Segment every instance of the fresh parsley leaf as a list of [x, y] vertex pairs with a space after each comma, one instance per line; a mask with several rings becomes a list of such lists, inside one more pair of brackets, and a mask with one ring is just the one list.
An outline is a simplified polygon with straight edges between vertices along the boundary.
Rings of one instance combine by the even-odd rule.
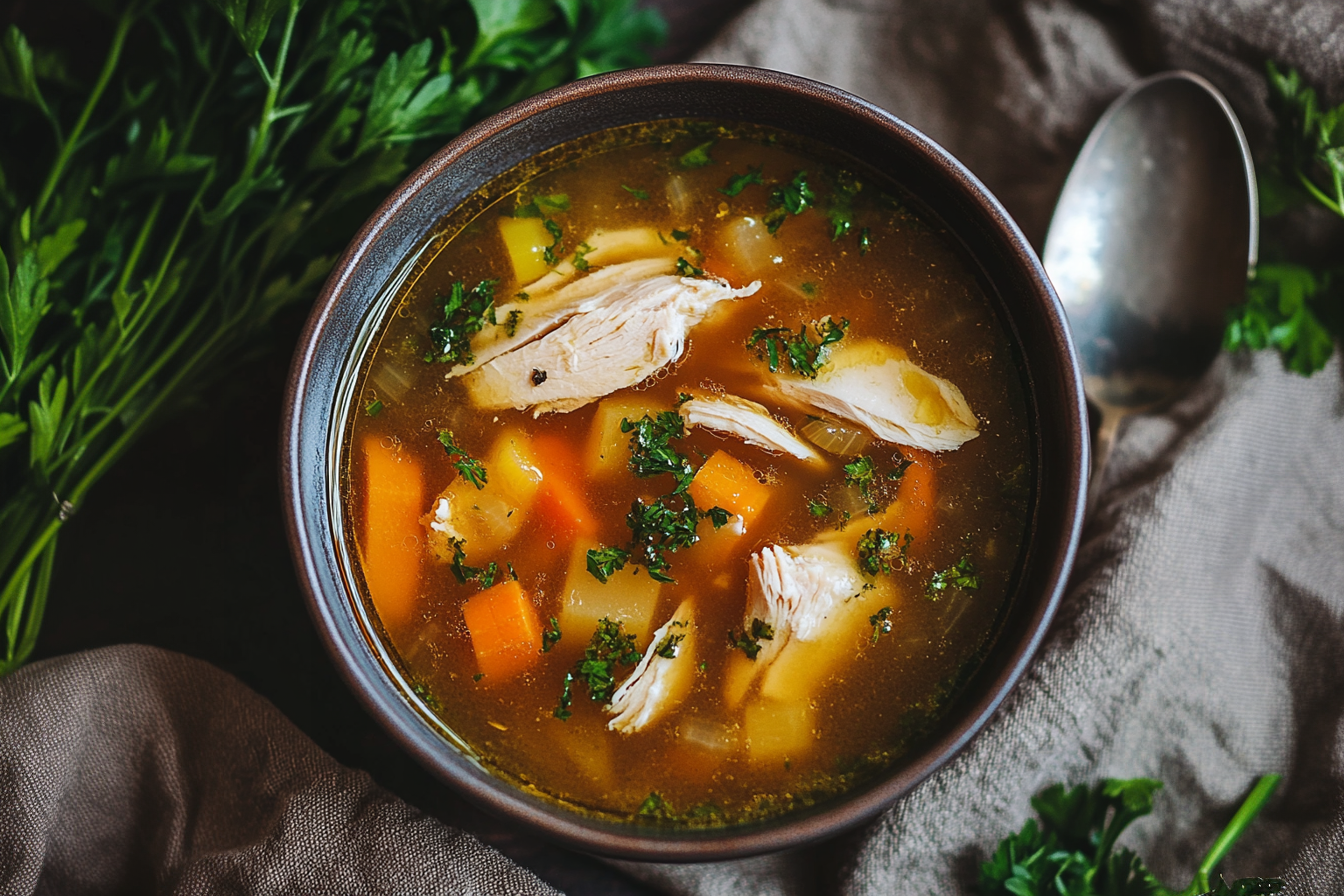
[[631, 194], [636, 199], [642, 201], [648, 200], [650, 195], [646, 190], [634, 188], [621, 183], [621, 188]]
[[570, 200], [568, 194], [539, 195], [534, 196], [528, 203], [517, 205], [512, 216], [519, 218], [542, 218], [552, 215], [566, 212], [570, 210]]
[[368, 402], [365, 407], [366, 414], [370, 417], [376, 417], [382, 411], [384, 406], [381, 400], [375, 399], [375, 400]]
[[871, 249], [872, 245], [871, 233], [869, 228], [865, 227], [861, 229], [859, 236], [859, 252], [860, 256], [866, 256]]
[[630, 552], [617, 547], [600, 547], [588, 551], [586, 555], [586, 562], [587, 570], [604, 585], [614, 573], [623, 569], [630, 558]]
[[833, 508], [823, 502], [808, 499], [808, 508], [811, 515], [817, 517], [824, 517], [833, 512]]
[[562, 634], [556, 617], [550, 617], [549, 622], [550, 627], [542, 632], [542, 643], [541, 653], [548, 653], [562, 638]]
[[703, 516], [710, 519], [715, 530], [718, 530], [728, 523], [732, 516], [729, 511], [719, 506], [715, 506], [704, 512]]
[[454, 434], [450, 431], [439, 431], [437, 438], [449, 456], [457, 459], [451, 463], [466, 480], [472, 483], [479, 490], [484, 488], [488, 480], [488, 473], [483, 463], [473, 457], [456, 443]]
[[956, 564], [944, 570], [936, 571], [932, 576], [926, 586], [926, 597], [936, 600], [951, 587], [963, 590], [976, 590], [980, 587], [981, 581], [974, 564], [969, 554], [963, 554]]
[[747, 657], [754, 661], [761, 650], [760, 640], [773, 640], [773, 628], [758, 618], [753, 618], [749, 627], [741, 633], [728, 632], [728, 641], [730, 648], [743, 650]]
[[738, 196], [748, 185], [754, 184], [759, 185], [763, 184], [762, 173], [762, 167], [758, 165], [749, 167], [747, 173], [730, 177], [725, 187], [719, 188], [719, 192], [730, 197]]
[[872, 627], [871, 644], [876, 645], [881, 635], [888, 634], [892, 631], [892, 625], [890, 621], [893, 612], [891, 606], [885, 606], [869, 617], [869, 622]]
[[523, 311], [520, 309], [512, 309], [509, 313], [503, 325], [507, 336], [511, 338], [515, 336], [519, 325], [523, 317]]
[[557, 704], [553, 711], [553, 716], [562, 721], [567, 721], [572, 715], [571, 705], [572, 707], [574, 675], [570, 672], [566, 672], [563, 681], [562, 691]]
[[1274, 348], [1280, 353], [1285, 368], [1303, 375], [1310, 375], [1324, 366], [1334, 351], [1334, 335], [1317, 314], [1322, 307], [1344, 307], [1344, 290], [1335, 286], [1331, 272], [1317, 273], [1304, 266], [1285, 263], [1260, 265], [1247, 286], [1245, 304], [1229, 313], [1223, 346], [1229, 350]]
[[716, 140], [710, 140], [696, 146], [679, 157], [678, 164], [684, 169], [696, 169], [712, 164], [713, 160], [709, 154], [709, 150], [714, 146]]
[[775, 234], [789, 214], [797, 216], [812, 206], [815, 201], [815, 196], [808, 183], [806, 171], [797, 171], [791, 181], [776, 188], [771, 194], [769, 200], [770, 209], [763, 218], [769, 233]]
[[676, 263], [676, 269], [679, 275], [685, 277], [701, 277], [704, 273], [703, 269], [696, 266], [687, 261], [684, 257], [678, 257]]
[[872, 490], [875, 483], [876, 469], [874, 462], [870, 456], [861, 455], [843, 466], [845, 485], [857, 488], [867, 503], [869, 512], [876, 512], [878, 508]]
[[859, 540], [857, 547], [858, 564], [861, 571], [870, 576], [882, 574], [890, 575], [893, 571], [905, 569], [909, 566], [908, 550], [915, 537], [908, 531], [901, 538], [880, 528], [874, 528], [868, 530]]
[[439, 296], [435, 301], [441, 304], [441, 319], [430, 327], [429, 334], [433, 351], [426, 359], [453, 366], [471, 364], [476, 359], [470, 348], [470, 338], [487, 324], [496, 325], [494, 297], [495, 280], [482, 280], [468, 292], [461, 281], [454, 282], [447, 296]]
[[853, 199], [862, 189], [862, 183], [850, 173], [843, 171], [835, 171], [832, 176], [832, 189], [828, 205], [827, 216], [832, 228], [832, 240], [836, 241], [850, 232], [853, 225]]
[[[748, 339], [747, 346], [756, 350], [759, 357], [764, 357], [771, 372], [779, 372], [786, 364], [792, 372], [810, 378], [816, 378], [828, 360], [832, 345], [844, 338], [849, 326], [849, 320], [842, 318], [838, 325], [829, 315], [810, 325], [804, 323], [796, 335], [788, 327], [754, 328]], [[816, 339], [809, 330], [809, 326], [816, 332]]]
[[[653, 651], [655, 655], [667, 659], [675, 659], [679, 654], [679, 645], [686, 637], [685, 633], [675, 633], [669, 631], [660, 641]], [[688, 623], [681, 621], [675, 621], [671, 624], [675, 627], [686, 627]]]
[[559, 261], [564, 252], [562, 243], [563, 239], [563, 228], [551, 218], [545, 218], [544, 223], [545, 228], [553, 239], [552, 244], [544, 249], [543, 254], [545, 262], [548, 266], [554, 267]]
[[626, 522], [632, 533], [632, 561], [646, 567], [651, 578], [664, 583], [676, 583], [669, 573], [670, 565], [665, 554], [690, 547], [698, 541], [697, 525], [701, 517], [689, 495], [673, 493], [659, 497], [648, 503], [639, 497], [633, 501]]
[[683, 242], [687, 242], [690, 238], [690, 233], [679, 229], [674, 229], [670, 231], [670, 235], [674, 241]]
[[576, 269], [582, 272], [588, 272], [590, 265], [585, 256], [594, 249], [585, 241], [576, 249], [572, 263]]

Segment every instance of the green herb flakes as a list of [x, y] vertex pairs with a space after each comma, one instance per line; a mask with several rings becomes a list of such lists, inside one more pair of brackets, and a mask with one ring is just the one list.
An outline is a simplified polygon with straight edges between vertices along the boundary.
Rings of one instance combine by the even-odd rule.
[[890, 621], [893, 609], [889, 606], [885, 606], [869, 617], [869, 622], [872, 627], [871, 644], [876, 645], [880, 637], [892, 631], [892, 625]]
[[647, 415], [637, 421], [623, 419], [620, 427], [622, 432], [630, 435], [629, 446], [631, 454], [628, 464], [630, 471], [638, 478], [648, 478], [667, 473], [673, 475], [676, 481], [675, 495], [682, 493], [688, 488], [696, 472], [688, 457], [677, 451], [670, 443], [685, 437], [684, 419], [676, 411], [662, 411], [652, 418]]
[[861, 572], [871, 576], [882, 574], [890, 575], [897, 570], [905, 569], [909, 566], [908, 550], [915, 537], [908, 531], [901, 538], [880, 528], [871, 528], [859, 540], [857, 547], [858, 564]]
[[503, 325], [507, 336], [511, 338], [515, 336], [519, 325], [523, 317], [523, 311], [519, 309], [512, 309], [509, 313]]
[[713, 160], [709, 153], [716, 141], [710, 140], [696, 146], [679, 157], [678, 164], [684, 169], [697, 169], [712, 164]]
[[869, 512], [876, 512], [878, 508], [872, 489], [875, 482], [876, 469], [872, 457], [865, 455], [860, 455], [851, 462], [843, 465], [844, 479], [846, 485], [857, 488], [867, 503]]
[[815, 517], [825, 517], [833, 512], [833, 508], [823, 502], [809, 499], [808, 504], [808, 509], [810, 514]]
[[368, 417], [376, 417], [383, 410], [384, 406], [381, 400], [375, 399], [365, 404], [365, 410]]
[[[766, 359], [770, 372], [778, 372], [786, 366], [794, 373], [810, 378], [816, 378], [829, 358], [830, 346], [844, 338], [849, 326], [849, 321], [842, 318], [838, 324], [828, 316], [810, 325], [804, 323], [796, 335], [788, 327], [755, 328], [748, 339], [747, 346], [756, 350], [758, 356]], [[809, 330], [809, 326], [816, 334], [815, 339]]]
[[595, 702], [608, 703], [615, 688], [615, 676], [619, 666], [635, 666], [643, 656], [637, 648], [635, 635], [623, 632], [623, 624], [604, 617], [598, 624], [582, 658], [576, 662], [572, 672], [566, 676], [565, 691], [561, 699], [562, 706], [569, 707], [565, 699], [570, 696], [571, 677], [588, 688], [590, 698]]
[[474, 458], [455, 442], [455, 435], [450, 431], [439, 431], [437, 438], [449, 456], [457, 459], [451, 463], [466, 480], [470, 481], [479, 490], [484, 488], [488, 480], [488, 473], [483, 463]]
[[646, 190], [634, 188], [621, 183], [621, 188], [630, 194], [636, 199], [642, 201], [646, 201], [650, 198], [650, 194]]
[[545, 263], [552, 267], [556, 266], [564, 252], [562, 243], [563, 239], [563, 229], [558, 223], [548, 217], [544, 222], [545, 229], [553, 238], [552, 244], [544, 249], [543, 256]]
[[741, 633], [728, 632], [728, 641], [730, 648], [742, 650], [748, 658], [754, 661], [760, 652], [762, 640], [773, 640], [773, 628], [758, 618], [753, 618], [749, 627]]
[[514, 211], [514, 217], [523, 218], [536, 218], [570, 211], [570, 201], [567, 194], [556, 194], [554, 195], [535, 195], [530, 202], [518, 206]]
[[676, 263], [676, 269], [679, 275], [685, 277], [701, 277], [704, 273], [703, 269], [689, 262], [683, 257], [678, 257]]
[[600, 547], [587, 551], [586, 557], [586, 569], [600, 582], [605, 584], [614, 573], [623, 569], [630, 558], [630, 552], [617, 547]]
[[562, 638], [562, 634], [556, 617], [552, 616], [549, 620], [549, 628], [542, 631], [542, 642], [541, 653], [548, 653]]
[[586, 258], [587, 254], [593, 251], [593, 248], [585, 241], [576, 249], [572, 263], [576, 270], [583, 272], [588, 272], [590, 265]]
[[963, 554], [956, 564], [946, 569], [935, 572], [926, 586], [926, 597], [936, 600], [950, 588], [956, 588], [960, 590], [976, 590], [980, 587], [981, 581], [974, 564], [969, 554]]
[[750, 166], [746, 174], [731, 176], [724, 188], [719, 188], [719, 192], [730, 197], [736, 197], [748, 186], [754, 184], [758, 185], [763, 184], [762, 173], [762, 166]]
[[806, 171], [797, 171], [791, 181], [778, 187], [771, 193], [769, 201], [770, 209], [763, 218], [769, 233], [775, 234], [789, 214], [797, 216], [812, 206], [815, 201], [815, 196], [808, 183]]
[[434, 301], [441, 304], [441, 320], [431, 325], [429, 332], [433, 352], [425, 357], [427, 361], [434, 361], [452, 366], [471, 364], [476, 360], [470, 348], [470, 338], [487, 324], [496, 325], [494, 297], [495, 280], [484, 280], [468, 291], [460, 280], [454, 283], [447, 296], [440, 296]]

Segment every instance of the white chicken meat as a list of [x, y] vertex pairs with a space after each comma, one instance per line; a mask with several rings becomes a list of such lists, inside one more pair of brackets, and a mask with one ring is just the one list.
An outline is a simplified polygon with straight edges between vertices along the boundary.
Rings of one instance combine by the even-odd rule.
[[608, 722], [608, 729], [627, 734], [637, 732], [651, 724], [681, 703], [693, 683], [695, 668], [695, 629], [692, 603], [688, 600], [682, 602], [668, 622], [655, 631], [649, 647], [632, 673], [613, 694], [608, 710], [614, 714]]
[[733, 395], [719, 394], [700, 395], [692, 393], [692, 398], [682, 403], [678, 409], [687, 427], [699, 426], [738, 437], [747, 443], [770, 451], [787, 454], [803, 460], [816, 461], [821, 459], [819, 454], [773, 417], [764, 405]]

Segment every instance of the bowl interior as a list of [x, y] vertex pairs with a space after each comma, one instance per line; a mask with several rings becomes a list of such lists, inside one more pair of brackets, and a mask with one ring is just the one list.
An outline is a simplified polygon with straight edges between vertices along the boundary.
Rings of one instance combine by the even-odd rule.
[[[376, 717], [425, 765], [484, 805], [586, 851], [627, 858], [681, 861], [720, 859], [792, 847], [868, 820], [954, 755], [988, 719], [1023, 671], [1053, 616], [1078, 539], [1087, 456], [1081, 383], [1063, 313], [1034, 253], [1003, 209], [974, 177], [930, 140], [879, 109], [836, 89], [779, 73], [725, 66], [684, 65], [641, 70], [586, 79], [528, 100], [473, 128], [424, 164], [381, 207], [342, 256], [315, 306], [294, 362], [287, 401], [283, 463], [291, 541], [318, 627], [350, 683]], [[576, 813], [514, 787], [476, 763], [465, 745], [415, 696], [381, 637], [377, 619], [359, 594], [340, 523], [340, 454], [360, 359], [398, 288], [411, 276], [445, 215], [472, 201], [479, 188], [545, 150], [607, 128], [669, 118], [714, 119], [763, 125], [831, 146], [896, 182], [946, 227], [976, 272], [1015, 350], [1034, 439], [1036, 474], [1024, 548], [995, 639], [956, 702], [919, 748], [865, 786], [809, 810], [748, 826], [688, 830], [610, 822]]]

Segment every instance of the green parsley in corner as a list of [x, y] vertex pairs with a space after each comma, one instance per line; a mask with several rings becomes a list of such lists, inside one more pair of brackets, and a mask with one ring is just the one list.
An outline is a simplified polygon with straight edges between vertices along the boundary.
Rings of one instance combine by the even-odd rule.
[[1210, 883], [1216, 868], [1269, 800], [1281, 779], [1279, 775], [1266, 775], [1259, 780], [1201, 862], [1190, 885], [1177, 891], [1160, 884], [1136, 853], [1116, 843], [1125, 828], [1153, 810], [1153, 797], [1163, 784], [1152, 779], [1106, 779], [1092, 787], [1051, 785], [1030, 801], [1040, 819], [1029, 819], [1020, 832], [1003, 839], [990, 860], [981, 865], [978, 892], [983, 896], [1269, 896], [1283, 891], [1286, 882], [1278, 879], [1244, 878], [1228, 884], [1220, 878]]

